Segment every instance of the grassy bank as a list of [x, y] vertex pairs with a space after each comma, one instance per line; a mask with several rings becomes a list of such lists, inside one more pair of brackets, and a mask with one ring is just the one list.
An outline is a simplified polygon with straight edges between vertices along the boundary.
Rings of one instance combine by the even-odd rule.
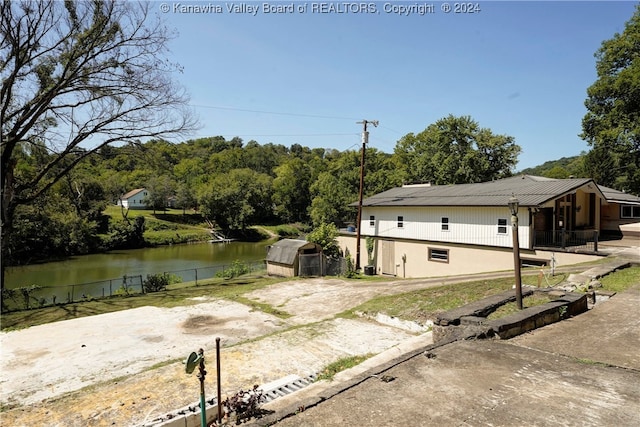
[[[483, 298], [512, 289], [513, 283], [513, 278], [503, 278], [490, 280], [474, 281], [450, 285], [446, 285], [396, 295], [376, 297], [365, 303], [344, 312], [341, 316], [346, 317], [355, 317], [357, 312], [374, 316], [378, 313], [383, 313], [400, 319], [422, 323], [428, 320], [434, 320], [438, 314]], [[640, 284], [640, 267], [630, 267], [610, 274], [602, 278], [603, 290], [621, 292], [636, 284]], [[536, 274], [522, 277], [522, 285], [536, 286], [538, 278]], [[568, 274], [558, 274], [552, 278], [552, 284], [559, 284], [566, 278]], [[526, 307], [546, 302], [533, 298], [528, 300]]]
[[[205, 220], [201, 215], [191, 211], [184, 211], [176, 209], [169, 209], [166, 211], [156, 211], [155, 213], [151, 210], [142, 209], [128, 210], [127, 217], [132, 222], [137, 216], [143, 216], [145, 219], [145, 227], [144, 238], [147, 243], [151, 245], [158, 245], [175, 244], [209, 240], [211, 236], [209, 232], [209, 227]], [[104, 214], [110, 217], [110, 221], [121, 221], [123, 218], [121, 207], [112, 205], [107, 207]]]

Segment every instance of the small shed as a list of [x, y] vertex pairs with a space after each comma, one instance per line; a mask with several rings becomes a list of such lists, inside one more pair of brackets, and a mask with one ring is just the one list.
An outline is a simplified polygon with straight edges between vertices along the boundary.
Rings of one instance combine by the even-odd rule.
[[266, 258], [267, 274], [276, 276], [291, 277], [302, 275], [308, 276], [317, 275], [322, 275], [323, 258], [322, 247], [318, 244], [304, 240], [292, 239], [283, 239], [270, 246]]

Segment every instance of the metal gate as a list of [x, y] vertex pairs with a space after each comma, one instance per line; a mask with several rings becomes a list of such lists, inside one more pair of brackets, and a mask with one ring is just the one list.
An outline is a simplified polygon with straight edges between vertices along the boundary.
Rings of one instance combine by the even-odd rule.
[[322, 268], [323, 264], [323, 253], [316, 253], [314, 254], [300, 254], [299, 256], [298, 275], [303, 277], [308, 276], [322, 276], [323, 274]]

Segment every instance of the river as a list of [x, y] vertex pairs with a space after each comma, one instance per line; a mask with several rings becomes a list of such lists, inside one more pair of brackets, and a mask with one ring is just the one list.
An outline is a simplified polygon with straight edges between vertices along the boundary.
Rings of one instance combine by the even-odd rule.
[[[8, 267], [5, 273], [5, 284], [8, 289], [29, 286], [34, 284], [45, 288], [56, 288], [58, 301], [66, 297], [72, 285], [91, 284], [90, 288], [76, 286], [75, 292], [79, 295], [83, 293], [89, 293], [94, 296], [101, 294], [110, 294], [122, 284], [122, 277], [146, 278], [146, 274], [173, 273], [182, 277], [183, 281], [195, 280], [196, 274], [200, 278], [211, 277], [224, 266], [228, 266], [236, 260], [250, 263], [266, 259], [267, 246], [275, 240], [266, 240], [258, 242], [203, 243], [176, 245], [130, 250], [114, 251], [106, 253], [78, 256], [60, 261], [13, 267]], [[112, 283], [108, 283], [113, 279], [119, 279]], [[45, 295], [46, 291], [38, 294]]]

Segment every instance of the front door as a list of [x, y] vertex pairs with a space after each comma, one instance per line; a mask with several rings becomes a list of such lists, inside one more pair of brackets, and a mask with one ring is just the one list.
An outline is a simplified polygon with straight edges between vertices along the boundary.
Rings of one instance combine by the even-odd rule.
[[396, 275], [395, 266], [395, 258], [394, 241], [382, 240], [381, 243], [382, 267], [382, 274], [392, 275]]

